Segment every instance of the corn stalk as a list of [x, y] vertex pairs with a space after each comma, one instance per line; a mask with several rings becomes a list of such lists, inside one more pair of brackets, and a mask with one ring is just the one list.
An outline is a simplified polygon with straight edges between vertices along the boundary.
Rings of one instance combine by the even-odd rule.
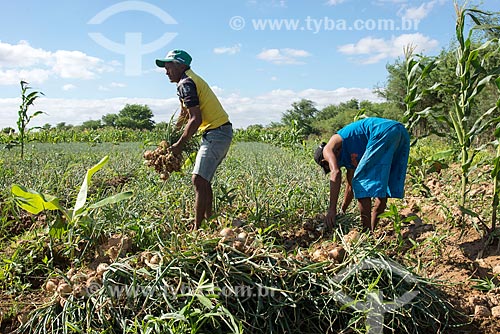
[[491, 229], [493, 232], [496, 228], [497, 212], [499, 204], [500, 190], [500, 146], [499, 142], [500, 136], [500, 127], [497, 127], [496, 136], [498, 138], [496, 142], [497, 144], [497, 151], [496, 156], [494, 162], [494, 169], [492, 173], [494, 186], [492, 206]]
[[[484, 88], [498, 77], [499, 68], [488, 69], [484, 66], [490, 58], [498, 54], [499, 49], [484, 53], [487, 48], [494, 43], [498, 43], [498, 39], [491, 39], [475, 48], [472, 42], [472, 35], [475, 30], [485, 30], [492, 29], [491, 25], [483, 25], [481, 17], [492, 15], [492, 13], [460, 7], [455, 2], [455, 7], [457, 15], [456, 28], [456, 36], [459, 43], [456, 52], [457, 63], [456, 70], [456, 75], [459, 82], [458, 93], [453, 95], [453, 104], [448, 113], [448, 119], [446, 120], [455, 132], [460, 152], [461, 173], [461, 192], [460, 205], [464, 208], [467, 198], [469, 179], [469, 173], [473, 165], [473, 161], [479, 150], [473, 147], [474, 139], [485, 131], [493, 124], [498, 121], [498, 117], [492, 117], [497, 110], [497, 105], [491, 108], [477, 119], [472, 125], [469, 124], [474, 106], [474, 101]], [[471, 18], [475, 24], [469, 31], [467, 38], [464, 36], [466, 16]]]
[[[428, 77], [431, 72], [438, 64], [438, 60], [420, 56], [414, 55], [414, 49], [411, 45], [404, 48], [405, 62], [406, 94], [404, 98], [405, 110], [403, 117], [403, 122], [408, 131], [412, 134], [411, 130], [425, 118], [430, 115], [433, 111], [432, 107], [427, 107], [423, 110], [417, 111], [418, 104], [426, 94], [436, 89], [441, 85], [437, 83], [428, 88], [423, 87], [424, 80]], [[415, 144], [418, 138], [416, 138], [411, 144]]]
[[18, 138], [18, 143], [21, 147], [21, 160], [24, 156], [24, 148], [26, 136], [29, 131], [27, 128], [28, 123], [30, 122], [32, 118], [43, 113], [42, 111], [37, 111], [30, 115], [28, 114], [28, 110], [31, 105], [33, 105], [35, 100], [41, 95], [43, 95], [43, 93], [36, 91], [29, 93], [27, 92], [32, 88], [29, 87], [27, 82], [21, 80], [22, 102], [19, 108], [18, 115], [18, 119], [17, 124], [19, 133]]
[[[499, 206], [500, 198], [500, 122], [498, 122], [496, 126], [495, 134], [496, 140], [493, 142], [496, 147], [496, 155], [493, 161], [493, 169], [491, 174], [493, 181], [494, 188], [493, 193], [492, 208], [491, 227], [490, 231], [493, 232], [496, 230], [497, 215], [497, 211]], [[500, 91], [500, 78], [497, 78], [496, 83]], [[500, 98], [497, 102], [497, 109], [500, 110]]]

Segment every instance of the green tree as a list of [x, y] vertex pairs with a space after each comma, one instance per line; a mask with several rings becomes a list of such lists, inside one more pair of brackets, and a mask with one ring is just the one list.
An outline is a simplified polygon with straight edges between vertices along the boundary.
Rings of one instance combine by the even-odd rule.
[[115, 123], [116, 127], [121, 127], [135, 129], [143, 129], [152, 130], [156, 124], [152, 119], [154, 115], [151, 110], [147, 105], [131, 104], [127, 104], [119, 113]]
[[342, 102], [336, 105], [332, 104], [327, 106], [317, 113], [317, 116], [312, 124], [314, 128], [319, 129], [320, 133], [323, 133], [329, 136], [347, 124], [352, 122], [359, 111], [360, 105], [359, 101], [356, 99], [352, 99], [346, 102]]
[[310, 101], [312, 100], [303, 99], [298, 102], [292, 103], [292, 109], [287, 110], [283, 115], [281, 120], [284, 125], [289, 126], [293, 126], [293, 123], [296, 122], [298, 128], [302, 131], [305, 136], [315, 133], [319, 131], [312, 126], [312, 122], [318, 113], [318, 109], [316, 109], [314, 102]]
[[170, 124], [164, 121], [163, 121], [156, 123], [155, 128], [156, 130], [163, 131], [169, 128]]
[[102, 117], [102, 122], [104, 125], [105, 126], [116, 127], [116, 121], [118, 117], [118, 115], [116, 114], [107, 114], [103, 116]]
[[318, 121], [325, 120], [333, 118], [339, 114], [340, 110], [340, 109], [339, 105], [334, 105], [332, 104], [325, 107], [321, 110], [318, 113], [315, 118], [315, 121]]
[[101, 120], [89, 120], [82, 123], [81, 128], [86, 129], [92, 129], [94, 130], [99, 128], [102, 127]]
[[5, 127], [7, 128], [4, 128], [0, 131], [3, 133], [8, 135], [11, 134], [15, 133], [15, 129], [11, 127]]
[[313, 127], [319, 130], [321, 134], [330, 135], [346, 125], [354, 121], [357, 115], [363, 114], [367, 116], [374, 116], [387, 118], [399, 121], [402, 119], [402, 111], [393, 102], [386, 102], [378, 103], [365, 100], [360, 102], [356, 99], [352, 99], [348, 101], [339, 103], [338, 105], [329, 105], [318, 112], [316, 117], [312, 124]]
[[60, 122], [56, 124], [55, 128], [58, 130], [63, 131], [71, 129], [74, 126], [70, 124], [66, 124], [65, 122]]

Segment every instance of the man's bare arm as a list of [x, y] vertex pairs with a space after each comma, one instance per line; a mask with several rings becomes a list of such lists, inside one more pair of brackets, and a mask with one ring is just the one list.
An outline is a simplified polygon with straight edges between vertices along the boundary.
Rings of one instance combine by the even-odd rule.
[[201, 114], [201, 110], [199, 106], [194, 106], [196, 107], [186, 108], [189, 115], [189, 118], [184, 129], [183, 133], [177, 142], [172, 145], [171, 149], [175, 156], [176, 155], [180, 154], [184, 145], [197, 131], [202, 122]]
[[185, 126], [189, 119], [189, 113], [187, 109], [181, 105], [181, 111], [176, 123], [176, 127], [178, 130], [183, 128]]
[[342, 141], [341, 137], [337, 134], [334, 134], [331, 138], [325, 147], [324, 146], [323, 155], [324, 159], [328, 162], [331, 171], [330, 176], [330, 203], [326, 219], [326, 223], [329, 228], [333, 228], [335, 223], [335, 219], [337, 214], [337, 207], [339, 194], [341, 185], [342, 173], [339, 167], [337, 159], [337, 155], [341, 149]]
[[341, 212], [344, 213], [348, 210], [347, 209], [352, 201], [354, 196], [353, 194], [352, 185], [352, 179], [354, 174], [354, 170], [352, 169], [347, 169], [346, 176], [346, 180], [344, 194], [344, 198], [343, 203], [341, 208]]

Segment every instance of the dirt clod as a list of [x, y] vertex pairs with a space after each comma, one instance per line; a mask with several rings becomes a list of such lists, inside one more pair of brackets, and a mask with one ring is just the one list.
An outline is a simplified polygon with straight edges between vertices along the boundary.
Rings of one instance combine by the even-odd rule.
[[481, 305], [477, 305], [476, 304], [474, 313], [475, 317], [483, 318], [491, 316], [491, 312], [490, 309], [485, 306]]

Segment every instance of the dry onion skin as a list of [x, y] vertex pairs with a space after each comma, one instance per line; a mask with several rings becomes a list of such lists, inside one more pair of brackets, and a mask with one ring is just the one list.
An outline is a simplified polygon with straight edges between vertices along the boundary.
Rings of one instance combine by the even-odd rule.
[[183, 164], [182, 156], [176, 156], [172, 154], [169, 144], [165, 141], [162, 141], [156, 149], [152, 151], [150, 150], [145, 151], [144, 154], [145, 164], [150, 167], [153, 167], [163, 181], [167, 181], [171, 173], [176, 171], [180, 171]]

